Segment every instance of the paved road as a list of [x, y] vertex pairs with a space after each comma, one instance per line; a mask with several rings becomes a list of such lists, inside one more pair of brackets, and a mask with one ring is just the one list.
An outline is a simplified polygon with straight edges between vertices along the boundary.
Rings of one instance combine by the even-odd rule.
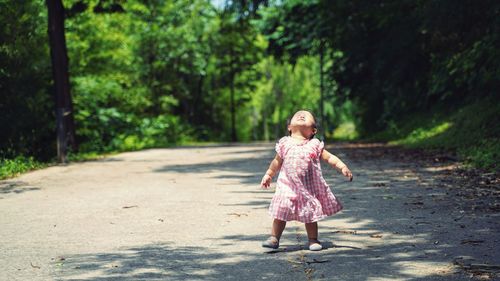
[[500, 264], [499, 249], [499, 218], [497, 209], [473, 209], [472, 199], [460, 197], [459, 190], [447, 182], [443, 175], [451, 167], [449, 163], [418, 163], [389, 156], [391, 150], [371, 145], [361, 146], [340, 145], [329, 148], [349, 164], [355, 175], [354, 183], [347, 182], [331, 168], [324, 167], [325, 177], [345, 206], [344, 211], [320, 223], [320, 238], [328, 249], [315, 253], [304, 250], [307, 238], [302, 224], [289, 222], [282, 239], [282, 248], [278, 251], [265, 251], [259, 244], [268, 236], [271, 221], [266, 212], [273, 190], [260, 190], [258, 183], [273, 155], [273, 144], [246, 145], [161, 149], [155, 149], [121, 154], [101, 160], [47, 168], [0, 182], [0, 280], [465, 280], [498, 277], [498, 270], [482, 275], [467, 265], [483, 264], [490, 271], [489, 265]]

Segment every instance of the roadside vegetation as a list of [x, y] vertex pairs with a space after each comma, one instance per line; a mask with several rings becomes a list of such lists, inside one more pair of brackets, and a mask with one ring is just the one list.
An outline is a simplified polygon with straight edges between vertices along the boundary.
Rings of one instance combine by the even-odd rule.
[[[491, 0], [395, 1], [384, 2], [367, 0], [343, 1], [312, 0], [256, 1], [236, 0], [217, 5], [211, 0], [127, 1], [58, 0], [53, 2], [37, 1], [0, 1], [0, 178], [11, 177], [23, 172], [56, 163], [58, 155], [57, 137], [63, 137], [68, 161], [81, 161], [123, 151], [204, 143], [230, 142], [273, 141], [286, 133], [286, 120], [296, 109], [310, 109], [320, 121], [320, 137], [330, 141], [376, 140], [404, 146], [448, 150], [472, 167], [498, 171], [499, 139], [498, 97], [500, 49], [500, 2]], [[69, 90], [61, 96], [51, 58], [51, 46], [48, 33], [48, 20], [54, 18], [45, 3], [60, 3], [64, 8], [64, 28], [66, 55], [70, 69], [60, 71], [69, 81]], [[56, 97], [63, 97], [63, 106]]]

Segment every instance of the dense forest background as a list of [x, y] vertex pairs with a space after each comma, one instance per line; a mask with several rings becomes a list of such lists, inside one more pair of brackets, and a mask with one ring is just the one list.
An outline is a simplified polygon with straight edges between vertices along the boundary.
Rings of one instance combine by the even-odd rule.
[[[345, 0], [221, 1], [197, 0], [64, 0], [67, 53], [69, 60], [69, 74], [75, 132], [71, 154], [99, 153], [211, 141], [215, 142], [273, 140], [285, 134], [286, 120], [297, 109], [308, 109], [317, 114], [323, 139], [363, 139], [390, 141], [399, 144], [450, 149], [478, 166], [497, 169], [500, 130], [498, 89], [500, 84], [500, 2], [492, 0], [424, 0], [402, 1]], [[52, 161], [56, 154], [56, 119], [54, 87], [48, 33], [48, 13], [45, 1], [18, 1], [0, 0], [0, 161], [4, 167], [16, 159], [22, 162]]]

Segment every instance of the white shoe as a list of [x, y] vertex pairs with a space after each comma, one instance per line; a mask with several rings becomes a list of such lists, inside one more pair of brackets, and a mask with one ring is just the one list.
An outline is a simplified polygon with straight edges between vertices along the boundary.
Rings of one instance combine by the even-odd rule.
[[309, 244], [309, 250], [312, 251], [319, 251], [323, 249], [323, 248], [319, 241], [317, 240], [315, 240], [315, 242]]

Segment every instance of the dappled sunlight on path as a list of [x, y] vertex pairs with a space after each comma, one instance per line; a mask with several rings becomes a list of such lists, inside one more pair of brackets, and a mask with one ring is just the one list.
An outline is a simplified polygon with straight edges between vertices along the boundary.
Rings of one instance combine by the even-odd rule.
[[[303, 225], [296, 222], [288, 223], [278, 250], [268, 251], [260, 247], [260, 242], [268, 236], [271, 221], [266, 212], [274, 190], [260, 190], [259, 181], [274, 153], [272, 144], [250, 144], [190, 148], [156, 149], [119, 154], [103, 160], [50, 168], [34, 172], [9, 181], [0, 182], [1, 237], [9, 243], [0, 244], [0, 261], [8, 269], [0, 274], [0, 280], [22, 279], [91, 280], [408, 280], [469, 280], [470, 274], [479, 277], [494, 277], [497, 272], [473, 271], [468, 264], [500, 264], [497, 247], [499, 240], [498, 210], [488, 208], [471, 208], [479, 203], [462, 195], [464, 186], [454, 186], [449, 179], [449, 170], [457, 165], [448, 161], [430, 161], [424, 156], [379, 144], [337, 144], [329, 146], [329, 150], [344, 159], [354, 173], [354, 182], [348, 182], [335, 171], [323, 164], [324, 175], [334, 192], [346, 206], [342, 212], [320, 222], [320, 239], [326, 248], [319, 252], [306, 251], [307, 239]], [[479, 197], [483, 205], [494, 206], [499, 194], [490, 194], [488, 198]]]

